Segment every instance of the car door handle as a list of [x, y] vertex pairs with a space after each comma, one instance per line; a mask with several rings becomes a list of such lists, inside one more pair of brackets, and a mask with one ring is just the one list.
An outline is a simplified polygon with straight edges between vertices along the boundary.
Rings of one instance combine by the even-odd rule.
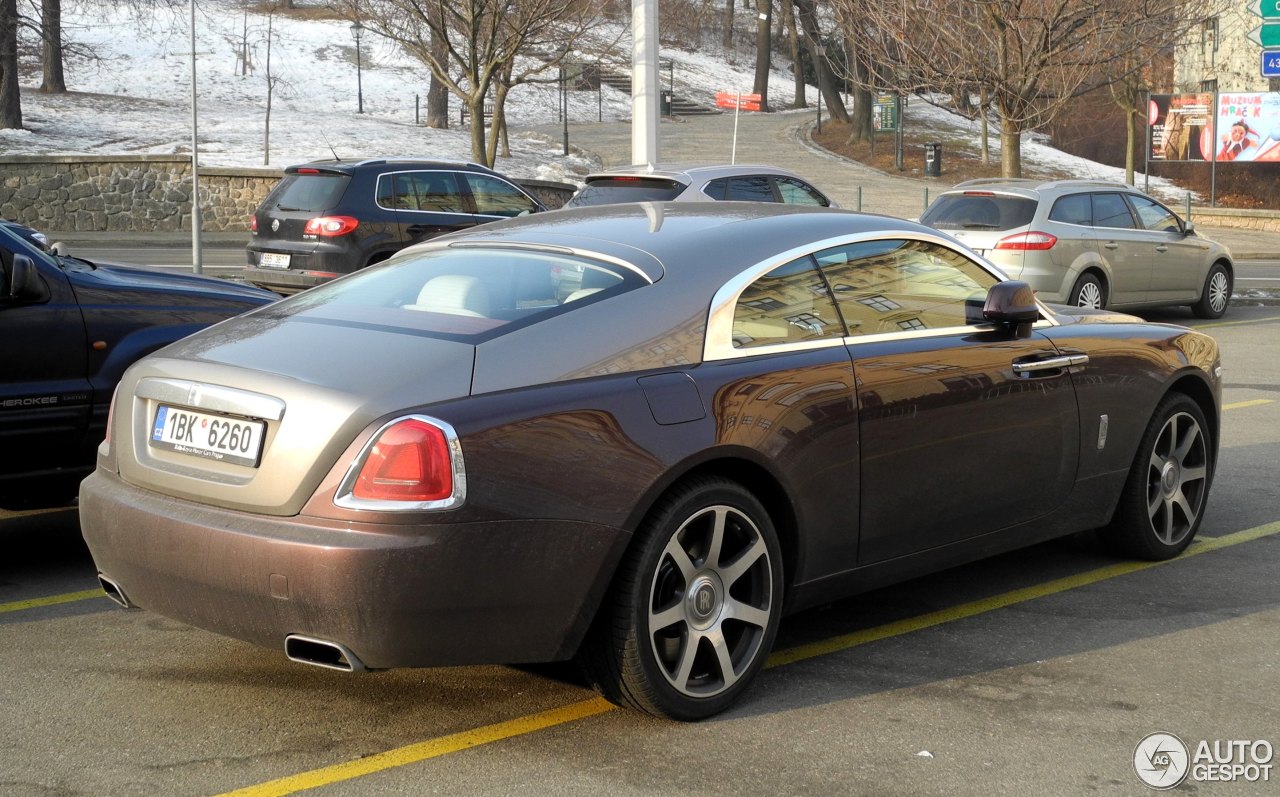
[[1119, 248], [1119, 244], [1113, 241], [1112, 242], [1108, 242], [1103, 246], [1110, 250], [1114, 250]]
[[1162, 244], [1155, 247], [1157, 252], [1163, 253], [1168, 251], [1168, 246]]
[[1043, 371], [1060, 370], [1072, 366], [1083, 365], [1089, 362], [1089, 355], [1077, 354], [1054, 357], [1043, 359], [1031, 359], [1014, 361], [1012, 367], [1015, 375], [1021, 375]]

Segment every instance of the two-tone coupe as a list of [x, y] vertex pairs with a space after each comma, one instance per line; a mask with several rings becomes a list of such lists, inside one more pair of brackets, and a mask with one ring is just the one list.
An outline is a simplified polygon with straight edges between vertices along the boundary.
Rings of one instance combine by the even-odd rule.
[[96, 472], [81, 485], [80, 518], [104, 587], [118, 602], [283, 651], [295, 661], [346, 670], [577, 658], [608, 699], [656, 714], [694, 720], [728, 708], [761, 670], [784, 613], [1053, 537], [1099, 527], [1121, 549], [1141, 558], [1172, 558], [1190, 544], [1204, 513], [1217, 453], [1220, 397], [1219, 347], [1204, 333], [1118, 315], [1052, 308], [945, 234], [911, 222], [842, 211], [747, 203], [639, 203], [559, 212], [503, 222], [412, 247], [383, 264], [273, 304], [170, 346], [132, 367], [122, 381]]

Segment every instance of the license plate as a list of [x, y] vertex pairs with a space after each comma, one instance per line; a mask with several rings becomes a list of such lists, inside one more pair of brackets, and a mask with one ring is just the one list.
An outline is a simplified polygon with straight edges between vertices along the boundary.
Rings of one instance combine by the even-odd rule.
[[266, 268], [280, 268], [285, 269], [289, 268], [292, 255], [266, 252], [260, 254], [259, 266]]
[[265, 424], [260, 421], [230, 418], [161, 405], [157, 411], [149, 443], [154, 446], [209, 459], [256, 467], [260, 455]]

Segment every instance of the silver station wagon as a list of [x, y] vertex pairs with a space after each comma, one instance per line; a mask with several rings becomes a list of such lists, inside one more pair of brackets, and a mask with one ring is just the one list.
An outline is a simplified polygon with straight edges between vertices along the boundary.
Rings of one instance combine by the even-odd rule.
[[949, 233], [1014, 277], [1030, 284], [1042, 300], [1091, 308], [1187, 305], [1201, 318], [1219, 318], [1226, 312], [1232, 291], [1234, 269], [1230, 252], [1223, 246], [1198, 235], [1191, 224], [1141, 191], [1123, 184], [1103, 181], [1011, 179], [986, 179], [965, 182], [940, 195], [921, 218], [921, 222]]

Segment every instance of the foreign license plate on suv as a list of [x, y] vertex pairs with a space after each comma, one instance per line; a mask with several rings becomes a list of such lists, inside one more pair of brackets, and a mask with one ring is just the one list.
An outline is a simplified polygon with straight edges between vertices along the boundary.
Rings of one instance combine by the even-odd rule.
[[291, 255], [277, 253], [265, 252], [260, 254], [259, 266], [265, 268], [277, 268], [286, 269], [290, 267]]
[[154, 446], [209, 459], [256, 467], [258, 463], [265, 426], [264, 422], [218, 416], [162, 405], [158, 408], [149, 443]]

